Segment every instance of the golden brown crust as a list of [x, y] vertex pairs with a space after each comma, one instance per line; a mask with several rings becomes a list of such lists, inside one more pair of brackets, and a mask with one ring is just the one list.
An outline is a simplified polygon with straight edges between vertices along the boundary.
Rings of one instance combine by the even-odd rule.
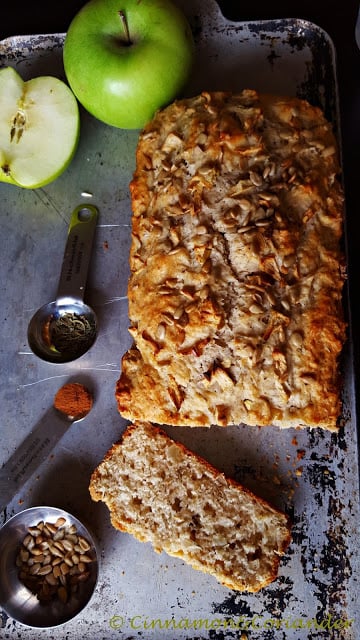
[[119, 410], [125, 418], [164, 424], [198, 426], [235, 424], [322, 427], [335, 430], [340, 410], [338, 359], [346, 335], [342, 311], [343, 257], [340, 248], [343, 218], [343, 198], [335, 140], [330, 127], [320, 110], [299, 99], [262, 96], [249, 90], [237, 95], [219, 92], [179, 101], [157, 114], [141, 134], [137, 150], [137, 166], [131, 186], [133, 213], [129, 288], [129, 312], [134, 346], [123, 356], [121, 376], [116, 391]]
[[109, 508], [112, 525], [121, 531], [129, 533], [142, 542], [151, 542], [157, 552], [164, 551], [172, 556], [179, 557], [194, 568], [213, 575], [219, 582], [232, 589], [255, 592], [271, 582], [277, 577], [281, 557], [285, 552], [290, 542], [290, 522], [287, 516], [232, 479], [226, 477], [204, 459], [189, 450], [183, 445], [170, 439], [164, 431], [147, 423], [128, 426], [120, 442], [111, 448], [92, 475], [89, 487], [90, 495], [94, 501], [103, 501]]

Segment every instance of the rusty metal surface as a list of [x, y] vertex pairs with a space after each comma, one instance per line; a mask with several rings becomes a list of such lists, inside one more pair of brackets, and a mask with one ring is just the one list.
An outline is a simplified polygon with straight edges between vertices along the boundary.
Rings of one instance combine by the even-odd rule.
[[[294, 520], [292, 544], [281, 563], [278, 580], [256, 595], [236, 594], [200, 573], [112, 529], [106, 507], [91, 502], [87, 489], [90, 474], [126, 425], [117, 412], [114, 397], [121, 356], [130, 344], [126, 297], [130, 235], [130, 207], [128, 186], [134, 167], [137, 132], [117, 130], [102, 124], [83, 112], [80, 145], [72, 165], [58, 180], [42, 189], [27, 191], [0, 184], [1, 325], [0, 360], [0, 415], [1, 419], [0, 464], [4, 463], [31, 430], [43, 420], [51, 427], [49, 408], [60, 385], [70, 380], [82, 381], [95, 392], [94, 410], [83, 422], [72, 426], [39, 471], [31, 478], [0, 517], [0, 524], [22, 508], [39, 504], [63, 507], [88, 524], [98, 539], [102, 557], [98, 587], [91, 604], [78, 618], [55, 630], [36, 630], [20, 626], [0, 611], [0, 638], [91, 640], [95, 639], [189, 640], [254, 638], [283, 640], [324, 639], [354, 640], [360, 636], [360, 617], [357, 605], [359, 508], [358, 455], [351, 345], [346, 346], [342, 363], [344, 384], [342, 427], [339, 433], [237, 427], [204, 429], [168, 428], [168, 432], [224, 471], [290, 514]], [[322, 107], [338, 133], [339, 123], [335, 52], [327, 35], [315, 25], [301, 20], [278, 20], [235, 24], [224, 19], [214, 0], [181, 0], [196, 35], [197, 59], [193, 77], [186, 91], [189, 95], [205, 89], [254, 89], [303, 97]], [[96, 311], [99, 321], [99, 337], [90, 351], [75, 362], [56, 366], [39, 360], [29, 349], [26, 338], [27, 324], [34, 311], [55, 293], [70, 213], [79, 202], [92, 202], [100, 211], [86, 300]], [[62, 34], [11, 38], [0, 43], [0, 65], [13, 64], [25, 78], [49, 72], [62, 78]]]

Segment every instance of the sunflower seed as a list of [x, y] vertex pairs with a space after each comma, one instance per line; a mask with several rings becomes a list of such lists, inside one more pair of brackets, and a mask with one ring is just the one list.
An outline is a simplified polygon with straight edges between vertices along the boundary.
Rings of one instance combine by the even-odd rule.
[[83, 551], [89, 551], [90, 547], [90, 545], [86, 539], [81, 536], [79, 536], [79, 545]]
[[70, 569], [69, 565], [65, 562], [62, 562], [60, 566], [60, 571], [62, 575], [67, 575], [68, 572], [69, 574]]
[[58, 580], [56, 576], [55, 577], [55, 573], [51, 572], [45, 576], [46, 583], [47, 583], [52, 586], [57, 586], [58, 584]]
[[29, 527], [15, 559], [15, 564], [18, 570], [18, 578], [28, 589], [34, 593], [41, 602], [49, 602], [55, 597], [65, 604], [68, 600], [70, 592], [70, 580], [75, 579], [74, 587], [71, 591], [72, 594], [77, 588], [77, 582], [87, 580], [90, 575], [88, 568], [93, 559], [86, 552], [90, 550], [90, 543], [82, 536], [78, 536], [76, 525], [66, 526], [66, 519], [60, 516], [55, 523], [40, 521], [37, 525]]
[[54, 524], [49, 522], [45, 522], [44, 529], [51, 534], [55, 534], [57, 530], [57, 529]]
[[61, 602], [66, 603], [68, 599], [68, 593], [66, 588], [62, 584], [62, 586], [58, 588], [57, 593], [59, 598]]
[[38, 571], [37, 574], [40, 575], [44, 576], [51, 573], [52, 572], [52, 568], [50, 564], [41, 566], [40, 567]]
[[31, 575], [35, 575], [39, 572], [41, 565], [38, 563], [36, 563], [32, 565], [30, 569], [30, 573]]
[[36, 556], [42, 555], [43, 551], [42, 553], [42, 550], [38, 547], [35, 546], [31, 548], [31, 553]]
[[173, 313], [174, 320], [175, 319], [180, 319], [183, 313], [183, 307], [179, 306]]
[[58, 531], [54, 534], [53, 539], [55, 541], [59, 541], [63, 539], [65, 535], [65, 533], [64, 529], [58, 529]]
[[262, 177], [257, 173], [255, 171], [251, 171], [250, 170], [249, 175], [250, 180], [254, 186], [261, 186], [263, 181], [262, 182]]
[[166, 334], [166, 329], [165, 325], [161, 323], [161, 324], [158, 325], [156, 333], [156, 337], [161, 343], [164, 339]]
[[24, 548], [23, 547], [20, 551], [20, 558], [22, 562], [27, 562], [27, 559], [28, 561], [30, 555], [28, 551]]
[[74, 543], [66, 538], [65, 537], [62, 541], [62, 545], [65, 551], [73, 551], [74, 547]]
[[55, 565], [57, 566], [53, 567], [52, 575], [53, 575], [55, 579], [58, 579], [60, 576], [62, 572], [61, 567], [61, 565]]
[[81, 554], [80, 557], [80, 562], [87, 563], [87, 564], [92, 562], [92, 558], [89, 556], [85, 554]]
[[[64, 517], [60, 517], [56, 520], [55, 525], [56, 526], [54, 527], [59, 528], [66, 524], [66, 519]], [[74, 527], [74, 532], [76, 531], [76, 527]]]

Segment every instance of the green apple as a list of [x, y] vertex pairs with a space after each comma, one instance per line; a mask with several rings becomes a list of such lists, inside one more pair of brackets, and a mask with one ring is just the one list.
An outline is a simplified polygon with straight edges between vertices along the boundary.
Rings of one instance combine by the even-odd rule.
[[60, 79], [50, 76], [40, 76], [24, 82], [20, 75], [11, 67], [6, 67], [0, 70], [0, 181], [26, 188], [36, 188], [51, 182], [63, 172], [70, 162], [75, 152], [79, 137], [80, 121], [78, 104], [70, 88]]
[[90, 0], [74, 17], [66, 34], [63, 55], [65, 72], [70, 86], [81, 104], [96, 118], [115, 127], [132, 129], [141, 128], [151, 119], [156, 110], [172, 101], [182, 90], [190, 73], [194, 50], [194, 44], [190, 27], [183, 13], [169, 0]]

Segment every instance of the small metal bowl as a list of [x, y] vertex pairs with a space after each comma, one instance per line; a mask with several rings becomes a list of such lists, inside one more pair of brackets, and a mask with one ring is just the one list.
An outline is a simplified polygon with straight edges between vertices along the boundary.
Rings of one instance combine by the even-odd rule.
[[[95, 542], [91, 534], [77, 518], [63, 510], [58, 508], [42, 506], [27, 509], [17, 514], [8, 520], [0, 530], [0, 605], [6, 614], [15, 620], [29, 627], [44, 628], [51, 628], [65, 623], [75, 617], [88, 604], [96, 586], [98, 575], [98, 557]], [[79, 580], [70, 593], [65, 603], [56, 593], [47, 601], [39, 600], [37, 596], [29, 587], [25, 586], [19, 575], [20, 570], [17, 564], [20, 549], [30, 527], [34, 527], [41, 522], [55, 524], [59, 517], [65, 519], [64, 527], [76, 526], [76, 534], [82, 537], [91, 545], [85, 554], [93, 560], [87, 564], [86, 569], [89, 573], [86, 580]]]

